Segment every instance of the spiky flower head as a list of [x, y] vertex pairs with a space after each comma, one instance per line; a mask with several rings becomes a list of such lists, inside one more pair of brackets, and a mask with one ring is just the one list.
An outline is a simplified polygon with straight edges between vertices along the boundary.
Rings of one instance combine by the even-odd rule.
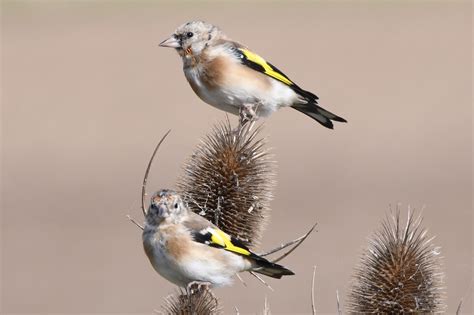
[[445, 294], [443, 284], [443, 274], [441, 270], [441, 261], [439, 248], [435, 247], [432, 242], [433, 238], [427, 238], [427, 230], [421, 226], [422, 220], [421, 216], [415, 218], [413, 212], [409, 212], [406, 224], [402, 227], [400, 221], [400, 213], [398, 209], [395, 214], [387, 217], [382, 224], [382, 228], [373, 235], [370, 240], [369, 248], [363, 255], [353, 277], [353, 283], [348, 295], [347, 309], [349, 313], [435, 313], [444, 311], [445, 307], [444, 300]]
[[233, 131], [229, 121], [214, 126], [212, 132], [205, 137], [185, 165], [184, 175], [177, 184], [189, 206], [193, 211], [203, 216], [227, 233], [238, 238], [250, 246], [258, 244], [260, 240], [269, 212], [269, 206], [274, 186], [274, 164], [267, 153], [264, 139], [257, 136], [261, 128], [252, 129], [250, 124]]
[[222, 314], [218, 299], [216, 298], [208, 288], [203, 286], [198, 289], [187, 292], [185, 290], [181, 289], [175, 294], [168, 296], [165, 300], [165, 304], [163, 305], [161, 314], [172, 315], [215, 315]]

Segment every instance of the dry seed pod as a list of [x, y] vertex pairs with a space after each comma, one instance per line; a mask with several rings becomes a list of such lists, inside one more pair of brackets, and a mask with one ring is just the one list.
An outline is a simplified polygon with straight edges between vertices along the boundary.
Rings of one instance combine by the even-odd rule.
[[210, 290], [203, 286], [202, 286], [188, 293], [181, 289], [176, 294], [168, 296], [165, 300], [165, 304], [162, 306], [163, 314], [170, 315], [215, 315], [222, 314], [218, 299], [214, 296]]
[[193, 211], [202, 215], [227, 233], [240, 239], [248, 245], [256, 245], [260, 240], [269, 212], [269, 206], [274, 186], [274, 164], [270, 159], [264, 147], [265, 142], [263, 138], [258, 138], [259, 128], [251, 131], [251, 123], [237, 130], [232, 129], [229, 121], [215, 126], [210, 134], [205, 138], [185, 165], [185, 173], [177, 185]]
[[422, 217], [414, 218], [414, 214], [409, 212], [407, 222], [404, 228], [400, 226], [400, 214], [398, 210], [395, 215], [388, 217], [382, 224], [382, 228], [371, 237], [369, 248], [363, 255], [353, 278], [353, 283], [348, 295], [347, 309], [348, 313], [433, 313], [445, 311], [444, 299], [445, 295], [443, 284], [443, 274], [441, 270], [441, 261], [439, 249], [434, 246], [431, 238], [426, 238], [427, 230], [421, 227]]

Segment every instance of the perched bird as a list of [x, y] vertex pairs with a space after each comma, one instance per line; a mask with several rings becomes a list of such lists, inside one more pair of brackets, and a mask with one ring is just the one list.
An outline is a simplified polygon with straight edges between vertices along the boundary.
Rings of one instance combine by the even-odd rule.
[[199, 215], [191, 211], [176, 192], [169, 190], [161, 190], [153, 195], [151, 204], [146, 215], [146, 223], [142, 234], [144, 249], [154, 269], [166, 279], [181, 287], [185, 287], [196, 282], [209, 283], [213, 288], [231, 284], [233, 276], [242, 271], [252, 271], [275, 278], [280, 278], [285, 275], [293, 275], [293, 272], [280, 265], [273, 263], [253, 253], [238, 240], [230, 236]]
[[346, 122], [346, 120], [318, 106], [318, 96], [301, 88], [274, 66], [244, 46], [228, 38], [218, 27], [202, 21], [193, 21], [180, 25], [172, 36], [160, 43], [160, 46], [174, 48], [182, 58], [185, 76], [195, 93], [205, 102], [224, 111], [253, 118], [260, 117], [266, 117], [280, 108], [289, 106], [311, 117], [327, 128], [333, 128], [333, 121]]

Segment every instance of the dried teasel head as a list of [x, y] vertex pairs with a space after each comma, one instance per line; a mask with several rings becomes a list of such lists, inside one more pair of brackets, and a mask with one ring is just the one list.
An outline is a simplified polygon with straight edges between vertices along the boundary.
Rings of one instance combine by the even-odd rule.
[[181, 288], [176, 294], [171, 295], [166, 298], [160, 314], [173, 315], [217, 315], [222, 314], [222, 310], [217, 299], [208, 288], [201, 286], [199, 289], [187, 292]]
[[347, 309], [349, 313], [435, 313], [445, 311], [443, 279], [443, 274], [441, 270], [441, 261], [439, 248], [435, 247], [432, 242], [433, 238], [427, 238], [427, 230], [421, 226], [422, 220], [421, 216], [414, 218], [414, 213], [409, 211], [407, 221], [404, 227], [400, 224], [400, 213], [398, 209], [395, 214], [385, 219], [380, 230], [373, 235], [370, 240], [369, 248], [362, 257], [353, 277], [353, 283], [348, 295]]
[[269, 214], [269, 206], [274, 186], [274, 164], [267, 153], [264, 139], [259, 137], [260, 127], [252, 130], [250, 123], [236, 130], [232, 129], [229, 121], [216, 125], [211, 132], [202, 141], [186, 164], [184, 174], [177, 185], [192, 210], [215, 224], [225, 232], [240, 239], [249, 246], [255, 245], [259, 242]]

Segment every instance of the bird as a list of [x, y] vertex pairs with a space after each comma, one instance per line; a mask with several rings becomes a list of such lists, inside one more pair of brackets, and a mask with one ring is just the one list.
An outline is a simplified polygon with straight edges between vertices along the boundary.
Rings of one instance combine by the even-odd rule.
[[174, 48], [182, 59], [184, 74], [194, 92], [205, 102], [224, 111], [241, 116], [241, 120], [246, 117], [255, 120], [261, 117], [267, 117], [282, 107], [291, 107], [315, 120], [325, 127], [333, 129], [333, 121], [342, 122], [347, 122], [345, 119], [326, 110], [318, 105], [318, 97], [314, 94], [301, 88], [281, 71], [269, 62], [243, 45], [230, 39], [216, 26], [203, 21], [190, 21], [178, 27], [170, 37], [162, 41], [158, 46]]
[[187, 288], [194, 283], [203, 283], [212, 287], [219, 287], [231, 285], [234, 277], [238, 272], [250, 271], [279, 279], [283, 276], [295, 274], [291, 271], [280, 265], [273, 263], [254, 253], [240, 241], [224, 232], [203, 217], [191, 211], [178, 193], [168, 189], [162, 189], [152, 196], [150, 205], [146, 214], [145, 223], [142, 235], [144, 250], [155, 270], [164, 278], [180, 287]]

